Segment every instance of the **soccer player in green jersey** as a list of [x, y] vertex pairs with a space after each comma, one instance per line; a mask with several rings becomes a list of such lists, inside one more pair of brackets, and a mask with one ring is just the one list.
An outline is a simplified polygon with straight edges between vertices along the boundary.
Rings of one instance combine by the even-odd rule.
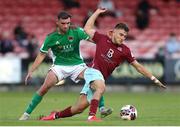
[[34, 95], [31, 101], [26, 110], [23, 114], [19, 119], [20, 120], [27, 120], [32, 112], [41, 101], [43, 97], [51, 87], [55, 85], [57, 82], [69, 77], [75, 82], [77, 82], [81, 79], [85, 79], [85, 82], [90, 83], [91, 83], [94, 88], [96, 92], [94, 93], [96, 93], [90, 105], [90, 114], [92, 114], [97, 111], [98, 103], [101, 107], [104, 106], [103, 98], [100, 100], [102, 100], [100, 104], [99, 103], [100, 98], [104, 92], [105, 88], [104, 78], [103, 77], [100, 71], [97, 70], [92, 68], [88, 68], [84, 62], [80, 54], [79, 45], [80, 41], [85, 39], [89, 39], [89, 36], [84, 32], [82, 28], [74, 27], [71, 26], [71, 15], [66, 12], [60, 12], [58, 15], [56, 23], [57, 27], [57, 30], [47, 36], [43, 44], [40, 49], [40, 51], [35, 60], [32, 66], [29, 70], [27, 75], [25, 79], [25, 84], [27, 84], [28, 79], [32, 77], [32, 73], [35, 71], [45, 58], [49, 50], [51, 50], [53, 55], [53, 64], [49, 70], [44, 82], [37, 92]]

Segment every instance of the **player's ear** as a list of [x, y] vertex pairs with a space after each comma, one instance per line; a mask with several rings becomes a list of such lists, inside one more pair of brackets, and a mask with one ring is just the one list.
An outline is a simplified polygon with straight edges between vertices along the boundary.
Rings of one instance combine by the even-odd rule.
[[109, 30], [107, 34], [109, 38], [112, 38], [113, 30], [110, 30], [110, 32]]
[[60, 20], [56, 19], [56, 25], [58, 25], [58, 21]]

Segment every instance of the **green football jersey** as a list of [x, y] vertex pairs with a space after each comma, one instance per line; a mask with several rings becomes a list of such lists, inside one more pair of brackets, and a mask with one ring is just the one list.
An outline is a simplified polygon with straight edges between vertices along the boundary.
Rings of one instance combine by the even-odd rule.
[[80, 48], [80, 42], [81, 40], [85, 40], [89, 39], [89, 37], [84, 31], [82, 28], [70, 28], [65, 34], [61, 34], [56, 31], [48, 35], [45, 40], [43, 44], [40, 49], [40, 51], [44, 53], [48, 53], [48, 50], [51, 49], [52, 53], [53, 60], [53, 64], [58, 65], [77, 65], [83, 63], [84, 63], [82, 56], [80, 55], [80, 51], [79, 46]]

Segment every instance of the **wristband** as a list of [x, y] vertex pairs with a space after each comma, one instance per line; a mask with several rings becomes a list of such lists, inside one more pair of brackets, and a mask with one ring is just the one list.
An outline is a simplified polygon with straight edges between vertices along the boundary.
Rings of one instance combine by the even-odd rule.
[[150, 76], [152, 77], [150, 78], [152, 81], [156, 79], [154, 76]]
[[159, 81], [160, 80], [156, 79], [157, 78], [153, 76], [152, 75], [151, 80], [155, 82], [153, 83], [158, 83]]

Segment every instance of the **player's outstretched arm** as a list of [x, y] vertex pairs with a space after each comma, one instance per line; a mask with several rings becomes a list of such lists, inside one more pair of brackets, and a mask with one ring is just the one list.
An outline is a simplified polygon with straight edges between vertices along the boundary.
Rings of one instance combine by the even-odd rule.
[[90, 17], [87, 21], [84, 27], [85, 32], [92, 38], [93, 38], [95, 32], [94, 25], [95, 21], [99, 15], [100, 14], [105, 12], [107, 10], [103, 8], [104, 9], [100, 8], [96, 10]]
[[26, 76], [25, 81], [25, 85], [27, 85], [28, 79], [32, 77], [32, 74], [38, 67], [42, 62], [46, 56], [46, 54], [40, 52], [37, 56], [33, 64], [30, 68], [27, 75]]
[[135, 61], [130, 64], [135, 67], [136, 70], [145, 76], [149, 78], [157, 85], [163, 88], [166, 88], [166, 86], [162, 84], [159, 80], [148, 71], [145, 67], [135, 60]]

